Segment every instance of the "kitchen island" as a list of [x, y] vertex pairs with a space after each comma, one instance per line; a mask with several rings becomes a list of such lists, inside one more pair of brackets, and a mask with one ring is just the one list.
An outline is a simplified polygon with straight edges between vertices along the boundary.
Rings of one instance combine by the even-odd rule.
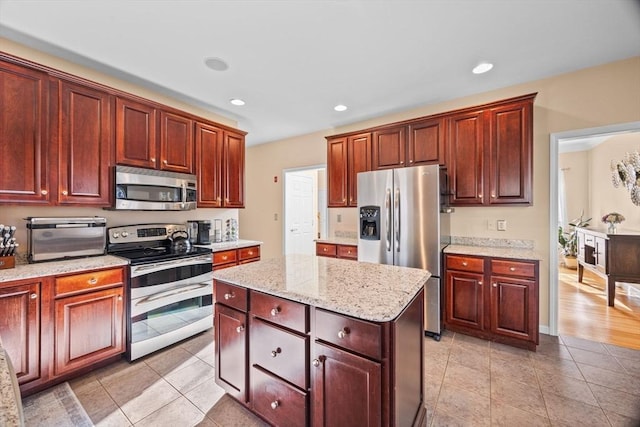
[[358, 425], [363, 426], [402, 426], [421, 425], [426, 417], [423, 399], [423, 323], [424, 285], [431, 274], [424, 270], [313, 256], [292, 255], [214, 271], [216, 382], [247, 408], [273, 425], [320, 426]]

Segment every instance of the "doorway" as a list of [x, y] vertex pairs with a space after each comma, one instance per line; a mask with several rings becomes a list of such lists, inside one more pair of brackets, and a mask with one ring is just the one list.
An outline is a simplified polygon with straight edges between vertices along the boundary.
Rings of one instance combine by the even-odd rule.
[[328, 223], [327, 218], [328, 212], [326, 198], [326, 169], [324, 165], [305, 168], [284, 170], [284, 218], [283, 227], [284, 255], [299, 254], [311, 255], [315, 254], [315, 239], [326, 238], [328, 231]]
[[[552, 134], [550, 136], [550, 186], [549, 190], [550, 198], [550, 216], [549, 220], [550, 226], [550, 241], [549, 284], [550, 289], [549, 298], [549, 334], [556, 335], [560, 334], [559, 325], [559, 302], [560, 294], [559, 283], [562, 278], [559, 273], [560, 269], [558, 241], [558, 227], [561, 223], [559, 217], [563, 208], [559, 196], [559, 188], [562, 173], [559, 169], [559, 156], [561, 144], [574, 143], [586, 139], [608, 138], [612, 136], [625, 133], [640, 132], [640, 122], [627, 123], [593, 128], [576, 130]], [[597, 225], [599, 218], [595, 218], [591, 220], [591, 225]]]

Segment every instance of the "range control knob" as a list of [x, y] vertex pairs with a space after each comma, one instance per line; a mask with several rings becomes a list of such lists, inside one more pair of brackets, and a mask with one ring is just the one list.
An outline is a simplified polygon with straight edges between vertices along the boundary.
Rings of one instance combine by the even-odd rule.
[[125, 238], [130, 234], [126, 231], [122, 231], [121, 235], [124, 239]]
[[113, 232], [112, 236], [114, 239], [118, 239], [120, 237], [120, 233], [118, 232]]

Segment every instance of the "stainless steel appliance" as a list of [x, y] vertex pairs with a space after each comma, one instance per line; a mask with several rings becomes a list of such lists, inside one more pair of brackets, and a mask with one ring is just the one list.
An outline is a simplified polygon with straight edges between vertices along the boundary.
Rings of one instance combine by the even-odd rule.
[[27, 217], [27, 243], [28, 261], [31, 263], [43, 261], [50, 261], [60, 259], [104, 255], [106, 248], [106, 219], [102, 217]]
[[194, 175], [146, 169], [124, 166], [115, 166], [115, 204], [113, 209], [120, 210], [192, 210], [196, 208], [197, 196], [196, 176]]
[[108, 233], [109, 240], [108, 253], [130, 259], [127, 334], [127, 357], [131, 361], [213, 327], [213, 303], [212, 292], [213, 284], [212, 263], [213, 259], [211, 250], [190, 245], [187, 230], [185, 224], [143, 224], [109, 228]]
[[425, 333], [439, 340], [441, 329], [441, 299], [442, 251], [450, 242], [449, 210], [446, 206], [446, 170], [436, 165], [422, 166], [358, 173], [358, 211], [360, 216], [359, 223], [358, 260], [363, 261], [426, 269], [432, 274], [425, 288]]
[[206, 245], [211, 243], [210, 237], [211, 227], [211, 220], [193, 220], [187, 221], [189, 236], [190, 240], [192, 244], [197, 244]]

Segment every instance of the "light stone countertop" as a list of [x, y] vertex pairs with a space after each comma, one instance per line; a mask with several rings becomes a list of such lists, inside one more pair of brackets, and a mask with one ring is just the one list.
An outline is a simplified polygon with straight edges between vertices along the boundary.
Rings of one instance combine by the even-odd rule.
[[268, 259], [220, 270], [213, 272], [214, 278], [235, 285], [362, 319], [380, 322], [385, 322], [395, 319], [423, 287], [431, 274], [426, 270], [307, 255], [291, 255], [280, 258]]
[[460, 245], [455, 244], [447, 246], [444, 250], [444, 254], [450, 254], [471, 255], [492, 257], [501, 258], [508, 258], [526, 260], [539, 260], [542, 258], [532, 249], [505, 247], [477, 246], [469, 245]]
[[11, 368], [8, 355], [3, 348], [1, 338], [0, 341], [0, 426], [7, 427], [19, 427], [23, 425], [22, 407], [20, 397], [17, 381], [14, 371]]
[[336, 244], [341, 245], [350, 245], [357, 246], [358, 244], [358, 239], [356, 238], [338, 237], [334, 237], [332, 238], [318, 239], [314, 240], [318, 243]]
[[263, 245], [261, 241], [239, 239], [235, 241], [229, 241], [214, 243], [207, 245], [194, 245], [199, 247], [210, 248], [214, 252], [222, 251], [226, 250], [235, 249], [259, 245]]
[[27, 264], [17, 264], [15, 268], [0, 270], [0, 283], [17, 280], [58, 275], [112, 267], [125, 266], [129, 264], [129, 260], [108, 254], [103, 256], [89, 257], [70, 260], [65, 260]]

